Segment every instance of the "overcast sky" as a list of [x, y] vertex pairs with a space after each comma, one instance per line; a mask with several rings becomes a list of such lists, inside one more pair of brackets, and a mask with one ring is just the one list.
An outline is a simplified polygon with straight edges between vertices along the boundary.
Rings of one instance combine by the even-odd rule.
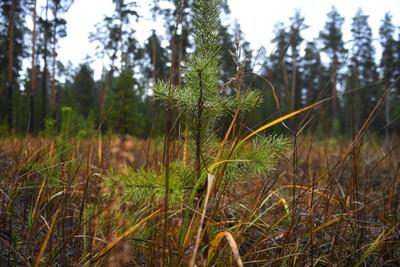
[[[332, 5], [336, 6], [340, 14], [345, 17], [343, 32], [345, 41], [351, 39], [350, 27], [352, 19], [358, 8], [362, 8], [365, 14], [369, 15], [369, 22], [373, 30], [373, 37], [378, 38], [381, 21], [387, 11], [390, 11], [393, 16], [393, 22], [396, 26], [400, 26], [400, 0], [280, 0], [276, 1], [264, 0], [228, 0], [233, 18], [237, 19], [244, 33], [243, 38], [250, 43], [252, 49], [257, 50], [263, 45], [269, 54], [274, 48], [270, 42], [273, 37], [273, 27], [278, 20], [287, 24], [289, 17], [293, 14], [295, 9], [300, 9], [305, 18], [305, 24], [311, 26], [302, 33], [306, 40], [311, 40], [316, 37], [325, 24], [326, 14], [330, 10]], [[59, 58], [65, 65], [70, 60], [75, 66], [84, 61], [86, 56], [94, 56], [94, 44], [90, 44], [88, 40], [89, 32], [94, 31], [94, 25], [103, 19], [104, 15], [111, 15], [113, 11], [112, 0], [75, 0], [73, 5], [65, 16], [67, 20], [67, 37], [60, 41]], [[144, 40], [149, 34], [153, 26], [147, 12], [141, 12], [147, 21], [137, 25], [137, 39]], [[152, 1], [146, 0], [139, 1], [145, 11], [149, 8], [145, 6]], [[97, 78], [101, 67], [101, 63], [97, 62], [94, 67]], [[374, 44], [379, 52], [378, 42]], [[38, 1], [39, 5], [45, 1]]]

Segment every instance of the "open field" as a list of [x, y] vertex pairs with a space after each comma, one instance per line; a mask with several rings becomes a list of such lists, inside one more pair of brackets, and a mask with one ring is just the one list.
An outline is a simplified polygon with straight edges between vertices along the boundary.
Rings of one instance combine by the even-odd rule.
[[[290, 147], [284, 154], [275, 170], [267, 176], [243, 177], [229, 191], [222, 187], [209, 199], [207, 212], [201, 230], [202, 237], [196, 259], [197, 264], [224, 266], [240, 261], [247, 266], [315, 266], [384, 266], [396, 266], [400, 263], [399, 200], [400, 152], [398, 139], [388, 144], [378, 144], [367, 138], [353, 146], [348, 142], [331, 140], [317, 141], [308, 136], [300, 136], [290, 140]], [[110, 179], [122, 176], [135, 179], [130, 170], [148, 166], [155, 168], [162, 160], [162, 143], [127, 138], [104, 138], [100, 139], [82, 140], [66, 139], [62, 141], [36, 138], [1, 138], [0, 165], [0, 210], [1, 266], [29, 265], [58, 266], [94, 265], [107, 266], [159, 266], [163, 260], [173, 266], [188, 264], [194, 248], [199, 224], [204, 207], [205, 191], [196, 197], [189, 226], [183, 223], [185, 214], [190, 207], [188, 203], [171, 203], [166, 209], [162, 200], [150, 201], [138, 198], [126, 202], [124, 188], [117, 184], [110, 185]], [[185, 233], [183, 241], [179, 235]]]

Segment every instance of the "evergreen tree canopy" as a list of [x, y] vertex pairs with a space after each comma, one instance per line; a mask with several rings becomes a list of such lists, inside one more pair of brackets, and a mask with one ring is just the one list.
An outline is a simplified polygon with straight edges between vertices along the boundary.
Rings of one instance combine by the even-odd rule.
[[87, 117], [91, 111], [95, 110], [94, 106], [96, 102], [95, 103], [96, 91], [96, 87], [95, 82], [93, 78], [93, 71], [88, 64], [81, 64], [79, 69], [74, 78], [72, 86], [73, 93], [75, 97], [76, 109], [79, 113], [85, 117]]
[[322, 91], [326, 81], [323, 76], [325, 71], [324, 67], [321, 61], [321, 57], [315, 42], [311, 41], [306, 43], [305, 53], [302, 64], [302, 71], [303, 79], [302, 83], [304, 92], [303, 93], [302, 103], [304, 106], [309, 105], [315, 102], [319, 99], [321, 90]]
[[375, 50], [372, 44], [372, 32], [368, 22], [368, 16], [363, 13], [361, 9], [359, 9], [353, 19], [351, 31], [353, 35], [352, 55], [351, 59], [352, 63], [352, 75], [356, 82], [356, 86], [362, 86], [363, 90], [354, 94], [354, 98], [360, 98], [355, 102], [359, 103], [355, 107], [360, 110], [357, 113], [355, 124], [357, 128], [361, 127], [362, 122], [366, 119], [377, 102], [380, 94], [378, 87], [374, 84], [378, 79], [377, 69], [374, 56], [375, 54]]
[[137, 85], [132, 69], [127, 68], [123, 70], [119, 76], [113, 81], [109, 99], [109, 103], [106, 114], [107, 125], [113, 132], [121, 134], [129, 134], [139, 136], [143, 134], [144, 124], [146, 123], [143, 117], [143, 115], [139, 107], [140, 103], [140, 95], [138, 94]]

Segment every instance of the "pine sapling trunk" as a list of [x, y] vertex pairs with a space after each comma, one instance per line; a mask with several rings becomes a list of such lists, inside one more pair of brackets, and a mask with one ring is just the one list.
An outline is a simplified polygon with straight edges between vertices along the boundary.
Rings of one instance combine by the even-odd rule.
[[183, 153], [182, 160], [184, 165], [186, 166], [188, 163], [189, 152], [188, 150], [189, 132], [188, 126], [189, 120], [189, 116], [187, 112], [185, 114], [185, 123], [183, 147]]
[[199, 88], [200, 89], [198, 101], [197, 106], [197, 113], [196, 138], [195, 142], [196, 144], [196, 155], [195, 164], [196, 178], [199, 179], [201, 175], [201, 165], [202, 143], [201, 141], [202, 137], [202, 126], [203, 128], [202, 121], [204, 104], [203, 93], [204, 91], [202, 78], [202, 74], [201, 70], [198, 70]]
[[180, 54], [178, 42], [178, 37], [176, 32], [173, 37], [172, 44], [172, 68], [171, 75], [172, 73], [172, 78], [171, 80], [173, 85], [178, 86], [180, 85], [180, 61]]

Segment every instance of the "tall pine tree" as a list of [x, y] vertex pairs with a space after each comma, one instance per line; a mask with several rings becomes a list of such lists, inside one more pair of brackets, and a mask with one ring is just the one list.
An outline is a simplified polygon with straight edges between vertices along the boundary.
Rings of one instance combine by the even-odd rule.
[[320, 53], [316, 45], [316, 41], [307, 42], [305, 49], [305, 53], [303, 59], [301, 67], [302, 73], [302, 98], [301, 104], [304, 106], [309, 105], [317, 101], [320, 97], [321, 92], [326, 84], [326, 80], [324, 76], [325, 72], [325, 68], [322, 63]]
[[[395, 78], [396, 70], [396, 61], [395, 57], [396, 43], [393, 36], [395, 28], [392, 22], [392, 17], [390, 13], [386, 13], [384, 18], [382, 21], [382, 25], [379, 30], [380, 38], [380, 42], [382, 49], [382, 54], [380, 63], [381, 75], [383, 82], [383, 91], [389, 90], [394, 85], [396, 77]], [[386, 96], [384, 109], [385, 119], [385, 134], [388, 139], [389, 133], [389, 126], [391, 119], [391, 99], [395, 100], [395, 94], [394, 90]]]
[[52, 61], [51, 72], [50, 86], [51, 98], [51, 115], [53, 119], [56, 119], [57, 85], [56, 77], [57, 57], [57, 45], [60, 38], [66, 37], [66, 24], [67, 24], [66, 20], [62, 18], [62, 14], [67, 12], [71, 6], [74, 0], [51, 0], [50, 4], [50, 8], [53, 16], [51, 23], [51, 34], [50, 43], [52, 47], [51, 50]]
[[[327, 15], [328, 18], [323, 30], [321, 31], [319, 36], [322, 42], [322, 51], [324, 51], [330, 60], [329, 65], [328, 71], [330, 76], [329, 83], [329, 92], [323, 95], [324, 97], [329, 96], [335, 96], [337, 93], [337, 84], [341, 77], [340, 71], [345, 62], [344, 61], [346, 57], [347, 50], [345, 49], [343, 40], [342, 27], [344, 19], [333, 6], [331, 10]], [[338, 122], [338, 102], [337, 98], [333, 98], [331, 102], [329, 112], [331, 120], [331, 125], [325, 127], [328, 127], [330, 132], [333, 133], [337, 130], [336, 126]]]
[[14, 105], [14, 99], [19, 90], [18, 80], [20, 71], [22, 67], [22, 60], [24, 55], [24, 51], [25, 17], [27, 10], [24, 8], [29, 4], [24, 0], [5, 0], [0, 2], [0, 31], [0, 85], [0, 117], [5, 118], [9, 128], [12, 129], [15, 121], [14, 114], [15, 110]]
[[299, 10], [296, 10], [294, 15], [290, 19], [291, 23], [289, 33], [289, 46], [290, 70], [290, 103], [289, 110], [293, 111], [298, 108], [300, 104], [300, 100], [302, 96], [302, 93], [300, 89], [301, 79], [301, 75], [297, 72], [299, 72], [300, 56], [300, 46], [303, 42], [303, 38], [300, 32], [308, 27], [304, 23], [304, 18], [301, 14]]
[[287, 58], [287, 52], [289, 48], [290, 44], [290, 36], [285, 26], [282, 22], [277, 22], [274, 27], [274, 31], [275, 37], [271, 40], [275, 45], [274, 51], [271, 54], [269, 61], [269, 65], [266, 72], [268, 80], [272, 81], [277, 91], [278, 96], [281, 110], [287, 111], [290, 106], [291, 101], [290, 100], [291, 93], [290, 92], [289, 70], [288, 69], [289, 62]]
[[[353, 37], [351, 61], [352, 66], [352, 70], [351, 74], [357, 87], [362, 87], [362, 91], [358, 91], [351, 95], [351, 100], [353, 100], [353, 110], [357, 110], [354, 117], [354, 123], [355, 129], [359, 129], [364, 121], [367, 119], [370, 113], [377, 102], [380, 95], [379, 88], [375, 83], [377, 82], [378, 78], [377, 67], [375, 61], [375, 50], [373, 46], [372, 31], [368, 23], [368, 16], [364, 14], [362, 10], [359, 9], [353, 19], [351, 30]], [[350, 90], [354, 88], [346, 88]]]

